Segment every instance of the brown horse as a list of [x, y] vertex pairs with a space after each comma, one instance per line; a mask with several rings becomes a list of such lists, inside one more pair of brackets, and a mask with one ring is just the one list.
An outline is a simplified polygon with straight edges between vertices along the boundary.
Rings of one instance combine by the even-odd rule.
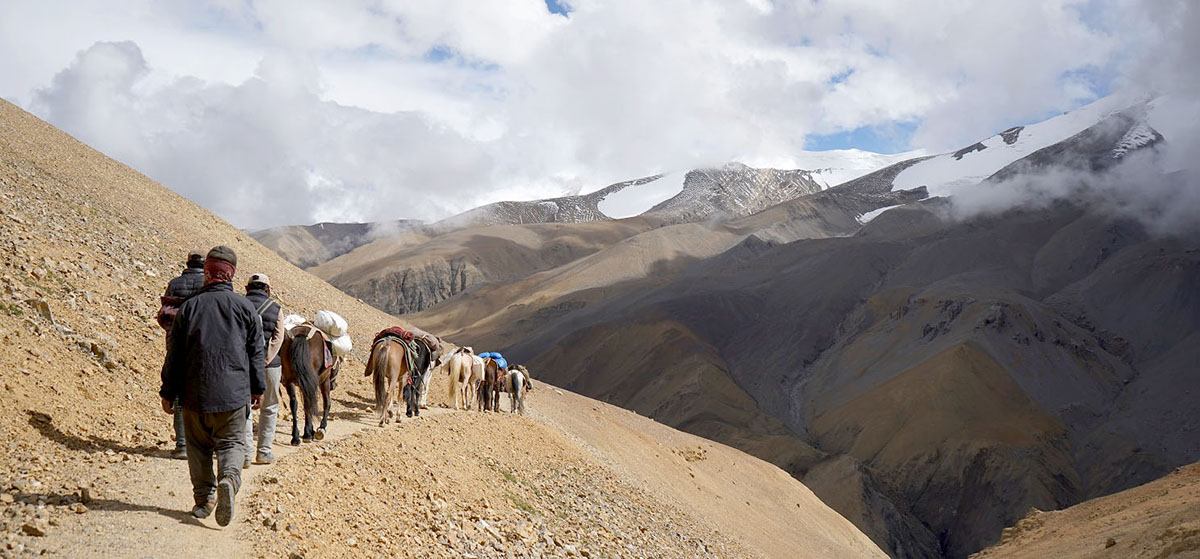
[[480, 384], [478, 405], [479, 411], [499, 411], [499, 396], [503, 388], [503, 381], [507, 376], [507, 369], [500, 367], [495, 360], [488, 358], [484, 360], [484, 369], [483, 378]]
[[[285, 387], [289, 398], [289, 408], [292, 413], [292, 445], [323, 439], [327, 428], [331, 394], [341, 362], [340, 358], [325, 368], [325, 335], [310, 324], [296, 326], [285, 338], [280, 351], [282, 367], [280, 384]], [[297, 401], [295, 391], [296, 386], [300, 387], [304, 407], [305, 425], [302, 438], [298, 429]], [[316, 416], [316, 400], [319, 389], [323, 403], [323, 412], [320, 427], [314, 430], [313, 426]]]
[[431, 351], [425, 344], [418, 341], [412, 343], [413, 354], [411, 359], [401, 340], [390, 337], [384, 337], [377, 340], [373, 346], [369, 357], [364, 376], [373, 376], [377, 408], [380, 418], [379, 427], [386, 425], [392, 419], [391, 401], [394, 390], [398, 387], [406, 404], [406, 413], [408, 417], [419, 416], [420, 410], [418, 403], [421, 384], [425, 382], [430, 364]]

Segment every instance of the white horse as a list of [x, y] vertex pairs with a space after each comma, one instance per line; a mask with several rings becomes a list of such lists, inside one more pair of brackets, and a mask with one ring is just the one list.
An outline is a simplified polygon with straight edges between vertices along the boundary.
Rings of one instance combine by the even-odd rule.
[[449, 376], [449, 388], [448, 397], [452, 402], [455, 410], [470, 409], [472, 400], [468, 398], [471, 384], [470, 380], [472, 373], [474, 358], [471, 348], [460, 348], [448, 357], [445, 366]]
[[518, 412], [523, 415], [525, 410], [524, 402], [526, 378], [523, 372], [524, 367], [517, 365], [510, 369], [504, 381], [504, 390], [509, 393], [510, 405], [510, 412]]

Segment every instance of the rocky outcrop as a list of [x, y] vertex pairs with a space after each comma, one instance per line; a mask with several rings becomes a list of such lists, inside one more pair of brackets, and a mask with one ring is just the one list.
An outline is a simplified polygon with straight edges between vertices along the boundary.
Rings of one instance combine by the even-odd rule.
[[733, 218], [746, 216], [791, 199], [821, 191], [823, 187], [813, 177], [812, 172], [804, 170], [784, 170], [765, 168], [752, 168], [739, 163], [730, 163], [718, 168], [692, 170], [686, 174], [682, 191], [677, 195], [655, 206], [648, 212], [677, 223], [700, 221], [714, 217]]
[[360, 283], [349, 284], [342, 289], [352, 296], [369, 302], [375, 307], [392, 314], [404, 314], [422, 310], [466, 291], [485, 278], [478, 269], [464, 258], [450, 260], [440, 259], [428, 261], [421, 267], [411, 267]]

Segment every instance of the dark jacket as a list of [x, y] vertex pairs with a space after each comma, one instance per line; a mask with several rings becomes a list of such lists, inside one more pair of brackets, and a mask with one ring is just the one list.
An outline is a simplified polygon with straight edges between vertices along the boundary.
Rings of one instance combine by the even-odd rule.
[[203, 288], [204, 277], [203, 268], [188, 267], [177, 277], [169, 281], [165, 292], [161, 299], [161, 307], [157, 315], [157, 320], [160, 326], [169, 333], [171, 329], [173, 319], [183, 301]]
[[185, 299], [196, 293], [203, 287], [204, 278], [203, 267], [199, 268], [189, 267], [184, 270], [181, 275], [169, 281], [166, 289], [165, 296], [174, 298]]
[[278, 302], [273, 301], [264, 309], [262, 305], [271, 298], [266, 291], [258, 289], [247, 290], [246, 297], [255, 309], [263, 308], [260, 315], [262, 320], [262, 329], [264, 337], [265, 358], [272, 359], [266, 367], [281, 367], [281, 361], [277, 351], [278, 343], [274, 346], [276, 350], [275, 355], [271, 354], [273, 336], [280, 336], [282, 331], [277, 327], [281, 325], [279, 321], [282, 308]]
[[234, 410], [250, 404], [250, 396], [262, 394], [265, 389], [265, 356], [261, 321], [254, 308], [245, 297], [234, 292], [229, 281], [207, 285], [184, 302], [174, 320], [162, 373], [160, 396], [169, 400], [179, 397], [183, 408], [199, 412], [214, 412]]

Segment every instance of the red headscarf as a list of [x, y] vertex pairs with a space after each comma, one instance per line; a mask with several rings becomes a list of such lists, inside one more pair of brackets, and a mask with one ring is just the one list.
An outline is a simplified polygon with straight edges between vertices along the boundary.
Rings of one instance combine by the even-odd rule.
[[215, 258], [209, 258], [205, 260], [204, 267], [205, 285], [221, 282], [231, 282], [235, 274], [235, 266], [231, 263], [227, 261]]

